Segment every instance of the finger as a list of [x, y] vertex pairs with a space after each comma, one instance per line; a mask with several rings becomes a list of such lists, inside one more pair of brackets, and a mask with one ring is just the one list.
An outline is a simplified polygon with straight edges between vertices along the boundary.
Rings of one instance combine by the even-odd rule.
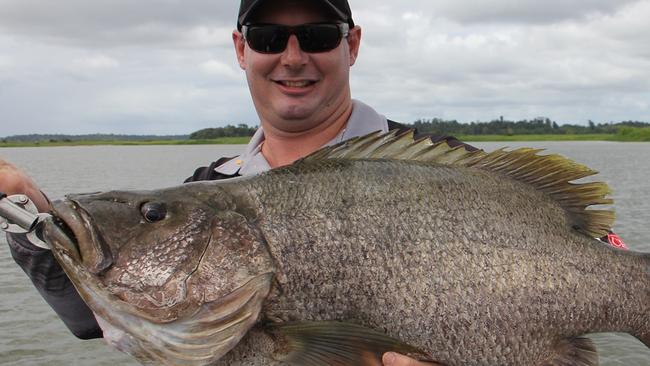
[[0, 161], [0, 190], [1, 190], [8, 194], [24, 193], [26, 185], [25, 183], [26, 179], [25, 175], [13, 165], [5, 161]]
[[5, 170], [10, 170], [8, 169], [14, 170], [15, 168], [12, 164], [7, 161], [0, 158], [0, 171]]
[[438, 365], [436, 366], [441, 366], [440, 364], [429, 362], [418, 361], [403, 355], [398, 354], [393, 352], [388, 352], [383, 355], [382, 360], [384, 366], [433, 366]]
[[9, 163], [1, 159], [0, 160], [0, 191], [8, 195], [20, 194], [24, 194], [28, 196], [36, 206], [39, 212], [47, 212], [49, 209], [49, 203], [47, 199], [34, 182], [34, 181], [21, 170]]

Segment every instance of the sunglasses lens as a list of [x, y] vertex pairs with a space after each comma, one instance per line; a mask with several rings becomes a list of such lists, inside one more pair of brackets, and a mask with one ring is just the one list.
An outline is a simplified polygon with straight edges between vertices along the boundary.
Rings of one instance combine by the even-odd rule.
[[285, 27], [272, 25], [266, 25], [264, 26], [253, 26], [249, 27], [246, 37], [249, 45], [255, 51], [262, 53], [281, 53], [286, 47], [289, 36], [289, 33]]
[[288, 40], [291, 34], [295, 34], [299, 41], [300, 46], [303, 51], [311, 53], [326, 52], [336, 48], [340, 43], [342, 36], [341, 31], [336, 24], [307, 24], [294, 27], [290, 27], [278, 25], [251, 25], [247, 27], [246, 35], [246, 39], [250, 47], [254, 50], [261, 53], [282, 53], [286, 48]]
[[297, 35], [300, 44], [303, 51], [313, 53], [324, 52], [329, 51], [335, 48], [339, 45], [341, 38], [341, 33], [338, 27], [333, 24], [316, 24], [314, 25], [305, 25], [299, 28]]

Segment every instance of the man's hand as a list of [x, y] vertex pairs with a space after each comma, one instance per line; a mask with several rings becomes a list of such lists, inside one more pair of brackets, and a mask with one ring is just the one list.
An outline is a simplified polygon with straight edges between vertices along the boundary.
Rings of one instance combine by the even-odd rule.
[[0, 160], [0, 191], [8, 195], [20, 194], [24, 194], [28, 196], [36, 206], [40, 212], [47, 212], [49, 206], [47, 198], [43, 194], [31, 178], [22, 171], [13, 165], [1, 159]]
[[388, 352], [383, 355], [382, 360], [384, 366], [442, 366], [441, 364], [435, 363], [418, 361], [402, 355], [392, 352]]

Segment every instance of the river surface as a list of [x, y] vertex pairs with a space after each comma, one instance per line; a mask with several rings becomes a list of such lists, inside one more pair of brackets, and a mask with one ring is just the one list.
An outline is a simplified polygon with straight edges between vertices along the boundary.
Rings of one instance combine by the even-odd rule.
[[[219, 157], [236, 155], [244, 149], [242, 145], [228, 146], [208, 145], [204, 146], [104, 146], [82, 147], [0, 148], [0, 157], [24, 168], [52, 199], [61, 198], [64, 194], [119, 189], [140, 189], [157, 188], [179, 184], [199, 166], [206, 165]], [[43, 365], [51, 366], [74, 365], [137, 365], [131, 358], [106, 346], [102, 340], [81, 341], [74, 338], [38, 294], [25, 275], [12, 260], [4, 236], [0, 234], [0, 365]], [[539, 142], [511, 143], [476, 143], [478, 147], [491, 150], [504, 146], [514, 147], [523, 146], [546, 148], [548, 152], [562, 154], [601, 172], [598, 179], [608, 182], [612, 188], [618, 220], [614, 229], [632, 249], [650, 253], [650, 143], [570, 142]], [[602, 366], [650, 366], [650, 351], [640, 342], [625, 334], [600, 334], [592, 336], [599, 350]]]

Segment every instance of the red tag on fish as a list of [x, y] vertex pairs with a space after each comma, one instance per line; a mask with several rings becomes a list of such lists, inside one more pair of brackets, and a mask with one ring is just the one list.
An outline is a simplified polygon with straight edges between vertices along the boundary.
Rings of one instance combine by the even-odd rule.
[[613, 233], [609, 233], [607, 237], [608, 243], [613, 247], [621, 249], [627, 250], [629, 249], [623, 241], [619, 236]]

